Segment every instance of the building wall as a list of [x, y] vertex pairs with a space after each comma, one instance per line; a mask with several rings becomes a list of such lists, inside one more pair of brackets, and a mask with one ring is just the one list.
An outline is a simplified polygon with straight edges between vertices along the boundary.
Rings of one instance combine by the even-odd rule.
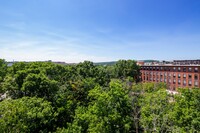
[[169, 90], [174, 90], [177, 88], [182, 88], [189, 87], [187, 88], [199, 87], [200, 89], [200, 66], [179, 66], [175, 65], [165, 66], [167, 65], [159, 66], [154, 65], [150, 66], [141, 66], [141, 78], [142, 82], [163, 82], [167, 84]]

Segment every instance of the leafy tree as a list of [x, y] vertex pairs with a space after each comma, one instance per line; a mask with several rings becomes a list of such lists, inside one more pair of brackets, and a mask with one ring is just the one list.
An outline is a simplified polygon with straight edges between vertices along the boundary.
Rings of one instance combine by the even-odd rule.
[[13, 75], [17, 73], [17, 71], [24, 70], [26, 68], [27, 64], [24, 62], [17, 62], [13, 64], [9, 69], [9, 74]]
[[69, 124], [67, 131], [70, 132], [77, 130], [80, 132], [128, 132], [132, 124], [131, 117], [131, 106], [130, 99], [127, 93], [123, 88], [121, 83], [119, 82], [111, 82], [108, 90], [103, 90], [100, 86], [96, 86], [95, 89], [91, 90], [89, 94], [90, 99], [93, 99], [88, 107], [81, 107], [81, 106], [77, 108], [75, 118], [72, 124]]
[[140, 69], [138, 65], [137, 66], [136, 61], [132, 60], [121, 60], [117, 61], [117, 62], [114, 67], [115, 67], [115, 73], [117, 78], [122, 78], [133, 77], [136, 82], [138, 82], [139, 81]]
[[54, 96], [58, 89], [57, 82], [55, 80], [51, 80], [43, 74], [39, 73], [41, 74], [29, 74], [24, 80], [24, 82], [22, 86], [21, 90], [24, 94], [24, 96], [32, 96], [30, 97], [35, 96], [40, 97], [50, 100], [52, 100], [53, 96]]
[[170, 98], [167, 93], [166, 90], [159, 90], [159, 91], [152, 93], [147, 93], [143, 96], [145, 97], [142, 101], [141, 112], [141, 116], [140, 120], [141, 124], [144, 129], [144, 132], [157, 132], [161, 133], [166, 132], [170, 132], [170, 127], [173, 125], [169, 122], [171, 122], [171, 118], [170, 113], [172, 110], [170, 102], [169, 104]]
[[0, 59], [0, 93], [4, 92], [3, 91], [1, 86], [3, 85], [1, 85], [6, 75], [7, 71], [7, 65], [4, 59]]
[[108, 75], [109, 75], [109, 77], [113, 79], [114, 78], [116, 78], [115, 69], [115, 65], [107, 65], [109, 66], [105, 66], [105, 70]]
[[46, 68], [52, 66], [54, 66], [48, 63], [39, 63], [35, 62], [37, 63], [26, 63], [28, 64], [22, 63], [17, 63], [12, 66], [9, 71], [11, 71], [10, 72], [5, 79], [4, 83], [2, 83], [3, 90], [7, 92], [11, 98], [20, 98], [24, 96], [28, 96], [35, 97], [33, 96], [42, 97], [46, 99], [51, 100], [52, 100], [54, 95], [58, 89], [58, 82], [53, 79], [51, 79], [49, 75], [46, 74]]
[[156, 84], [154, 83], [147, 83], [143, 84], [139, 84], [140, 90], [142, 90], [142, 94], [140, 100], [140, 109], [141, 107], [140, 114], [140, 124], [143, 128], [144, 132], [160, 132], [158, 133], [167, 132], [172, 132], [173, 124], [172, 119], [172, 115], [174, 104], [172, 101], [173, 96], [169, 95], [166, 90], [166, 85], [161, 83]]
[[105, 66], [97, 66], [97, 73], [98, 71], [96, 78], [95, 76], [95, 80], [99, 85], [104, 86], [108, 86], [111, 80], [111, 78], [112, 74], [111, 76], [107, 71]]
[[77, 72], [79, 75], [80, 76], [84, 78], [91, 77], [96, 77], [97, 71], [97, 69], [93, 63], [94, 62], [87, 61], [82, 62], [84, 63], [80, 63], [76, 66]]
[[196, 88], [192, 89], [180, 89], [178, 95], [176, 95], [175, 100], [175, 105], [173, 113], [173, 117], [174, 125], [176, 125], [175, 131], [176, 130], [178, 130], [182, 132], [200, 132], [200, 106], [199, 108], [200, 102], [200, 92], [199, 88]]
[[88, 97], [89, 91], [93, 89], [97, 84], [98, 83], [95, 83], [94, 79], [90, 78], [85, 78], [87, 79], [82, 79], [82, 81], [79, 80], [75, 82], [70, 82], [72, 83], [61, 86], [57, 93], [56, 92], [54, 103], [55, 101], [54, 106], [56, 109], [58, 113], [57, 120], [59, 121], [57, 122], [59, 127], [66, 126], [66, 124], [72, 122], [75, 113], [75, 109], [79, 106], [83, 106], [87, 107], [90, 99]]
[[0, 132], [18, 133], [21, 132], [47, 132], [52, 131], [54, 127], [53, 126], [54, 117], [56, 116], [56, 112], [55, 114], [53, 108], [51, 105], [51, 103], [44, 100], [40, 98], [34, 98], [36, 97], [31, 98], [27, 97], [22, 97], [24, 98], [14, 100], [10, 99], [11, 100], [5, 100], [1, 102], [0, 103]]
[[7, 63], [4, 61], [6, 60], [0, 59], [0, 81], [2, 81], [2, 79], [6, 76], [7, 70]]

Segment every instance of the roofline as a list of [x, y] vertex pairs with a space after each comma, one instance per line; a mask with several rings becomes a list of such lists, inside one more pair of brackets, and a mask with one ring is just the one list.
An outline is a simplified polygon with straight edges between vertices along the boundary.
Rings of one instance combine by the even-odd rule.
[[196, 64], [198, 65], [191, 64], [193, 65], [172, 65], [166, 64], [168, 65], [141, 65], [141, 67], [146, 66], [144, 67], [148, 66], [146, 67], [151, 66], [170, 66], [168, 67], [172, 66], [171, 67], [177, 66], [180, 67], [187, 66], [185, 67], [190, 66], [200, 66], [200, 65]]

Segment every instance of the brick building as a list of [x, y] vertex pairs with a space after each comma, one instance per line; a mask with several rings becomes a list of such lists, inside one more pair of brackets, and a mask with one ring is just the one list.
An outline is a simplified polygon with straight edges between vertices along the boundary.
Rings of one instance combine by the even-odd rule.
[[169, 90], [176, 90], [176, 88], [184, 88], [186, 87], [191, 88], [196, 87], [200, 88], [200, 65], [144, 65], [142, 66], [141, 67], [141, 78], [142, 82], [163, 82], [167, 84]]

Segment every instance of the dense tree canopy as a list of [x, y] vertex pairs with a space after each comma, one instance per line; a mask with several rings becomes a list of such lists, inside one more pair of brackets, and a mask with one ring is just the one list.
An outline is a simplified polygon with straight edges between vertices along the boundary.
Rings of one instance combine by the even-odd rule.
[[72, 132], [78, 130], [76, 131], [85, 132], [96, 132], [100, 133], [115, 132], [128, 132], [132, 125], [131, 118], [131, 101], [126, 90], [124, 89], [123, 88], [121, 83], [117, 82], [111, 82], [109, 87], [107, 90], [103, 90], [100, 86], [97, 86], [89, 92], [89, 98], [94, 100], [90, 102], [88, 107], [79, 106], [76, 110], [75, 118], [73, 122], [67, 130], [67, 131]]
[[132, 60], [120, 60], [115, 64], [114, 68], [115, 66], [115, 73], [117, 78], [122, 78], [133, 77], [135, 81], [138, 81], [139, 79], [140, 69], [138, 65], [137, 66], [136, 61]]
[[196, 132], [200, 132], [200, 110], [199, 106], [200, 102], [200, 88], [190, 89], [185, 88], [180, 90], [177, 95], [168, 94], [166, 85], [161, 83], [139, 83], [140, 69], [133, 60], [120, 60], [113, 65], [104, 66], [102, 65], [96, 65], [92, 62], [88, 61], [72, 65], [60, 65], [49, 62], [18, 62], [9, 67], [4, 60], [0, 60], [0, 132], [64, 132], [79, 133], [94, 132], [128, 132], [137, 133], [144, 132], [149, 133], [153, 132], [157, 133], [172, 132], [181, 133]]
[[18, 133], [23, 132], [42, 132], [40, 131], [46, 132], [54, 127], [51, 126], [53, 126], [52, 124], [56, 115], [50, 102], [44, 100], [40, 98], [32, 97], [33, 98], [26, 97], [25, 97], [18, 99], [14, 100], [10, 99], [11, 100], [5, 100], [1, 102], [0, 103], [0, 132]]

